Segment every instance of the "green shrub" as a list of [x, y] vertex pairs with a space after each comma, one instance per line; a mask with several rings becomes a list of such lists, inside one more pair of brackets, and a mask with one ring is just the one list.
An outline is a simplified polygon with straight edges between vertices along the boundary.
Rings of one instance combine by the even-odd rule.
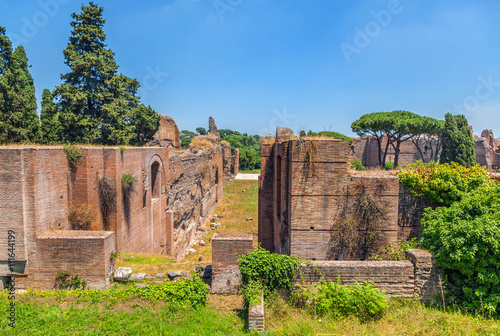
[[439, 162], [436, 162], [432, 160], [429, 162], [424, 162], [421, 160], [416, 160], [416, 162], [408, 164], [405, 167], [405, 169], [425, 168], [430, 168], [428, 167], [434, 168], [439, 166]]
[[419, 196], [427, 198], [430, 202], [440, 206], [450, 206], [453, 202], [458, 201], [468, 193], [482, 187], [493, 183], [485, 167], [477, 165], [467, 168], [456, 163], [447, 164], [420, 166], [402, 171], [398, 174], [401, 183], [415, 196]]
[[415, 237], [407, 241], [401, 240], [396, 243], [390, 243], [384, 247], [379, 250], [377, 254], [368, 259], [380, 261], [385, 260], [396, 261], [407, 260], [405, 252], [409, 249], [416, 248], [420, 247], [420, 242]]
[[449, 207], [440, 207], [434, 210], [427, 208], [421, 222], [423, 229], [421, 244], [435, 254], [438, 266], [444, 269], [447, 286], [448, 300], [452, 303], [457, 303], [464, 307], [470, 312], [486, 312], [500, 318], [500, 185], [493, 185], [484, 187], [472, 193], [464, 195], [460, 201], [454, 203]]
[[310, 313], [321, 316], [328, 316], [334, 318], [342, 316], [355, 316], [363, 321], [375, 320], [383, 317], [387, 310], [388, 306], [388, 301], [384, 293], [375, 288], [373, 283], [356, 284], [355, 286], [344, 286], [340, 284], [340, 278], [336, 283], [323, 281], [321, 285], [307, 288], [300, 292], [294, 294], [294, 301], [295, 305], [307, 309]]
[[132, 174], [122, 174], [121, 182], [122, 186], [125, 186], [129, 184], [132, 184], [138, 181], [137, 178], [136, 180]]
[[[388, 170], [393, 170], [394, 164], [394, 162], [386, 162], [385, 165], [385, 170], [390, 171]], [[399, 163], [397, 168], [400, 169], [402, 168], [400, 164]]]
[[331, 137], [335, 139], [345, 140], [351, 144], [353, 143], [353, 138], [337, 132], [327, 131], [323, 131], [316, 134], [319, 136], [326, 136]]
[[247, 308], [253, 305], [258, 304], [260, 303], [260, 299], [264, 289], [262, 283], [260, 282], [251, 280], [244, 286], [242, 286], [242, 288], [240, 292], [243, 296], [244, 304]]
[[69, 144], [71, 145], [64, 145], [64, 147], [63, 148], [66, 155], [69, 163], [73, 165], [75, 165], [78, 161], [81, 156], [82, 156], [81, 152], [80, 147], [73, 145]]
[[272, 253], [259, 246], [253, 251], [243, 256], [237, 260], [242, 276], [242, 285], [245, 286], [252, 282], [260, 282], [267, 294], [271, 293], [277, 289], [284, 288], [291, 290], [293, 289], [292, 280], [297, 274], [302, 259], [280, 254]]
[[65, 270], [62, 270], [57, 273], [56, 278], [56, 282], [55, 287], [58, 289], [64, 290], [69, 289], [84, 289], [87, 284], [87, 281], [78, 276], [77, 272], [72, 276], [71, 277], [71, 273]]
[[366, 169], [360, 161], [355, 159], [353, 159], [349, 161], [349, 162], [351, 169], [359, 171], [366, 171]]

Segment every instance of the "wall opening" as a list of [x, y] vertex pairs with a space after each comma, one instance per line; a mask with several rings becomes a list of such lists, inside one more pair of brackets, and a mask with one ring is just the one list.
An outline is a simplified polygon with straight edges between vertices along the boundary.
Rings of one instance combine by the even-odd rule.
[[151, 167], [151, 191], [152, 195], [151, 196], [153, 200], [161, 199], [160, 198], [160, 187], [161, 183], [160, 178], [161, 177], [160, 170], [160, 165], [158, 162], [154, 162]]

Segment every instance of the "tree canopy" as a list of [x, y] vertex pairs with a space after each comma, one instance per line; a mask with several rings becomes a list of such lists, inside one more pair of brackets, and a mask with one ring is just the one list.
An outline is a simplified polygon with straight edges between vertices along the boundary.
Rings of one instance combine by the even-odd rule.
[[[61, 141], [75, 143], [87, 143], [111, 145], [142, 144], [150, 140], [158, 128], [160, 118], [154, 110], [141, 104], [136, 92], [140, 86], [138, 81], [117, 72], [118, 68], [114, 58], [114, 53], [105, 45], [106, 37], [103, 29], [105, 21], [102, 15], [104, 9], [91, 2], [86, 6], [82, 6], [80, 14], [72, 14], [73, 21], [71, 23], [73, 30], [67, 46], [63, 51], [65, 63], [70, 69], [68, 73], [61, 75], [63, 83], [56, 88], [53, 94], [56, 110], [51, 113], [52, 117], [56, 116], [61, 128]], [[49, 120], [56, 122], [54, 118]]]
[[[389, 147], [390, 146], [395, 150], [394, 169], [398, 167], [399, 156], [401, 143], [412, 139], [417, 136], [424, 134], [434, 134], [439, 127], [439, 121], [433, 118], [423, 116], [407, 111], [398, 110], [390, 112], [378, 112], [366, 114], [362, 116], [351, 125], [352, 130], [360, 136], [372, 135], [377, 140], [380, 167], [385, 167], [385, 163]], [[382, 149], [383, 138], [386, 137], [385, 149]]]
[[28, 60], [24, 48], [19, 45], [12, 53], [12, 45], [6, 34], [5, 28], [0, 27], [0, 143], [30, 142], [37, 141], [40, 136], [40, 124], [36, 109], [36, 103], [34, 82], [29, 70]]
[[467, 167], [471, 167], [476, 163], [475, 152], [475, 146], [472, 133], [469, 127], [467, 120], [464, 115], [458, 115], [454, 116], [449, 113], [445, 115], [445, 124], [442, 136], [442, 144], [443, 148], [440, 159], [440, 163], [449, 163], [454, 162]]

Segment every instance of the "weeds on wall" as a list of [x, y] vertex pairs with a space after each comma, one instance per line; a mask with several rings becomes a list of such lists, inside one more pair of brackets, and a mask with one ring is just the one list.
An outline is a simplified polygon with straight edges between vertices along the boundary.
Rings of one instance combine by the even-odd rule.
[[85, 288], [87, 284], [87, 281], [78, 276], [77, 272], [73, 275], [69, 272], [65, 270], [62, 270], [57, 273], [55, 281], [55, 289], [64, 290], [86, 289]]
[[99, 190], [99, 194], [100, 208], [103, 220], [104, 230], [109, 230], [110, 228], [109, 217], [111, 213], [115, 210], [116, 206], [116, 193], [113, 186], [113, 182], [110, 178], [103, 177], [99, 182], [98, 188]]
[[333, 235], [331, 240], [332, 246], [329, 252], [329, 258], [335, 257], [345, 259], [353, 258], [357, 250], [360, 254], [359, 259], [366, 259], [371, 251], [374, 249], [374, 243], [380, 234], [386, 211], [386, 203], [379, 197], [384, 189], [384, 179], [380, 179], [376, 185], [372, 193], [367, 193], [367, 186], [362, 182], [355, 186], [352, 193], [350, 188], [346, 188], [343, 198], [340, 202], [341, 206], [341, 210], [337, 220], [338, 230], [338, 234]]
[[125, 198], [129, 198], [131, 193], [135, 192], [135, 187], [134, 183], [138, 182], [138, 180], [134, 178], [135, 177], [131, 174], [122, 174], [121, 182], [123, 197]]
[[74, 181], [75, 179], [75, 173], [77, 170], [77, 166], [78, 162], [82, 155], [80, 147], [74, 145], [68, 144], [70, 145], [64, 145], [63, 148], [65, 153], [67, 157], [68, 162], [70, 166], [71, 180]]
[[78, 205], [76, 206], [71, 206], [68, 213], [68, 219], [70, 226], [72, 230], [91, 230], [92, 224], [96, 221], [98, 213], [96, 209], [90, 206], [86, 205]]

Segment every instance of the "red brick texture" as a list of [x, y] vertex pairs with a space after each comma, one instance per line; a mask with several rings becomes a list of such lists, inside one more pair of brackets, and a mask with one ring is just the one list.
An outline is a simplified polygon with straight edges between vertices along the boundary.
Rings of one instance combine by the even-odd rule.
[[[262, 145], [262, 166], [259, 184], [259, 241], [263, 247], [269, 250], [311, 260], [356, 259], [363, 259], [368, 256], [359, 249], [347, 254], [339, 248], [338, 232], [342, 213], [353, 217], [359, 197], [365, 194], [376, 199], [383, 207], [384, 217], [375, 240], [368, 249], [368, 253], [373, 254], [379, 247], [398, 240], [398, 213], [399, 179], [389, 173], [381, 172], [351, 173], [348, 169], [348, 162], [351, 158], [351, 150], [347, 142], [340, 140], [293, 140], [277, 141], [272, 145]], [[365, 235], [366, 228], [358, 226], [360, 236]]]
[[251, 233], [215, 233], [212, 239], [212, 293], [227, 294], [233, 294], [238, 292], [238, 286], [241, 279], [241, 275], [236, 260], [241, 256], [253, 250], [253, 241]]

